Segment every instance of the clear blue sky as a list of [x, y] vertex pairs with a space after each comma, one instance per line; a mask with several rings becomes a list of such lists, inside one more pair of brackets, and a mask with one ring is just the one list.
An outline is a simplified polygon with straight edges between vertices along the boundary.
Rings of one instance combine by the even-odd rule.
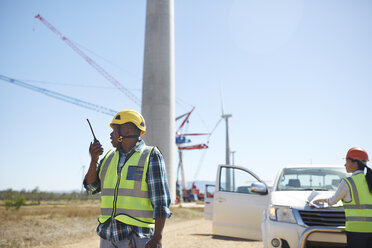
[[[342, 164], [347, 148], [360, 145], [372, 154], [371, 102], [372, 50], [372, 2], [367, 0], [306, 0], [260, 0], [175, 0], [175, 59], [176, 115], [180, 115], [196, 107], [188, 127], [188, 132], [209, 132], [221, 116], [220, 83], [223, 90], [225, 111], [233, 115], [230, 121], [231, 149], [236, 150], [235, 162], [254, 171], [263, 179], [273, 179], [279, 168], [286, 165], [313, 163]], [[2, 0], [0, 4], [0, 74], [116, 110], [129, 108], [140, 109], [115, 88], [38, 20], [33, 17], [39, 13], [66, 36], [78, 44], [90, 56], [136, 95], [141, 97], [146, 1], [72, 1]], [[0, 80], [0, 106], [1, 118], [0, 141], [0, 190], [9, 188], [30, 190], [38, 186], [42, 190], [72, 190], [81, 188], [82, 167], [89, 164], [88, 147], [92, 137], [85, 119], [90, 118], [98, 138], [106, 150], [110, 149], [109, 134], [112, 117], [51, 98]], [[183, 154], [187, 181], [196, 180], [215, 180], [217, 165], [225, 162], [225, 125], [221, 123], [209, 141], [210, 149], [204, 154], [200, 151], [188, 151]], [[197, 138], [192, 143], [206, 142], [204, 138]], [[202, 160], [200, 171], [195, 173]]]

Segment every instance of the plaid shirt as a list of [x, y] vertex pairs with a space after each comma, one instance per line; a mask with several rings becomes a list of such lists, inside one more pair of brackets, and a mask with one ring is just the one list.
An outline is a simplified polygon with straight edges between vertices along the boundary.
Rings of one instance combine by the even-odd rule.
[[[154, 209], [153, 218], [169, 218], [171, 214], [169, 207], [171, 201], [168, 187], [167, 178], [163, 157], [159, 150], [155, 148], [150, 155], [149, 159], [149, 163], [146, 180], [148, 187], [150, 200]], [[109, 218], [105, 223], [100, 223], [97, 228], [97, 233], [101, 238], [115, 242], [123, 240], [129, 237], [134, 233], [140, 238], [151, 238], [153, 235], [153, 229], [125, 224], [118, 221], [113, 218]], [[118, 173], [121, 171], [125, 163], [134, 152], [140, 152], [142, 148], [145, 144], [144, 141], [140, 140], [133, 149], [126, 154], [120, 151], [119, 160]], [[97, 181], [91, 184], [87, 185], [84, 179], [83, 183], [88, 194], [95, 194], [101, 191], [101, 183], [98, 176], [99, 171], [103, 161], [102, 159], [97, 169]]]

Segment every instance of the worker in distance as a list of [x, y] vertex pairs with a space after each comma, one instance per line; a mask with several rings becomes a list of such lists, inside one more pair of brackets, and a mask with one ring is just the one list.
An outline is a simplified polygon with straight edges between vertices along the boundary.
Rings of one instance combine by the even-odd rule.
[[123, 110], [115, 115], [110, 125], [113, 130], [110, 135], [112, 145], [115, 149], [110, 150], [98, 164], [99, 156], [103, 154], [103, 148], [97, 139], [90, 145], [89, 150], [91, 158], [90, 166], [83, 183], [88, 193], [93, 195], [101, 191], [101, 211], [98, 220], [97, 234], [101, 237], [99, 247], [104, 248], [134, 247], [139, 248], [160, 248], [162, 243], [162, 234], [166, 218], [172, 216], [169, 207], [171, 202], [167, 180], [167, 176], [163, 156], [157, 147], [147, 146], [141, 137], [146, 131], [146, 125], [143, 116], [135, 110]]
[[[352, 173], [351, 176], [342, 180], [333, 196], [327, 199], [320, 199], [312, 201], [315, 204], [324, 203], [328, 203], [329, 206], [336, 204], [340, 200], [342, 200], [345, 211], [346, 222], [345, 225], [345, 229], [347, 236], [347, 241], [348, 247], [357, 248], [372, 248], [372, 170], [366, 165], [369, 160], [367, 152], [363, 149], [358, 147], [349, 149], [346, 156], [346, 162], [345, 166], [348, 173]], [[365, 176], [364, 172], [364, 168], [366, 168], [367, 172]]]

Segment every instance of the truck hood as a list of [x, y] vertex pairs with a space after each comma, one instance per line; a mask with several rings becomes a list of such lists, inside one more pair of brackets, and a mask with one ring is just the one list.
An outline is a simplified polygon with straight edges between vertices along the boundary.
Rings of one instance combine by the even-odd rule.
[[[271, 192], [271, 199], [270, 201], [271, 205], [284, 206], [293, 207], [291, 208], [301, 209], [308, 208], [307, 200], [308, 201], [312, 202], [311, 201], [316, 199], [327, 198], [331, 197], [335, 192], [336, 191], [275, 191]], [[334, 207], [342, 206], [342, 202], [341, 201], [334, 205]]]

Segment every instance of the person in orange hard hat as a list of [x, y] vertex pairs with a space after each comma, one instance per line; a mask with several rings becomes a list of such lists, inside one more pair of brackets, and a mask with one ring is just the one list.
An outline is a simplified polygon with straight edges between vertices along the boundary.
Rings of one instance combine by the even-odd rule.
[[165, 219], [171, 216], [170, 208], [170, 197], [165, 166], [163, 157], [157, 147], [147, 146], [141, 137], [146, 131], [145, 120], [141, 114], [133, 110], [123, 110], [115, 115], [110, 125], [113, 131], [110, 135], [112, 144], [115, 149], [110, 150], [97, 164], [99, 156], [103, 154], [103, 148], [97, 140], [90, 144], [89, 150], [91, 157], [91, 164], [83, 182], [88, 194], [95, 194], [101, 191], [101, 208], [98, 220], [97, 234], [101, 237], [100, 248], [117, 248], [121, 247], [154, 248], [162, 247], [162, 233], [165, 223]]
[[[347, 236], [347, 241], [348, 247], [363, 248], [368, 248], [372, 247], [372, 170], [366, 165], [369, 160], [367, 152], [364, 149], [357, 147], [349, 149], [347, 153], [345, 166], [348, 173], [353, 173], [349, 178], [344, 178], [339, 185], [337, 190], [333, 196], [327, 199], [319, 199], [314, 201], [315, 204], [327, 202], [330, 206], [336, 203], [340, 200], [342, 200], [344, 207], [346, 220], [345, 225], [345, 229]], [[367, 171], [365, 176], [364, 172], [365, 167]]]

